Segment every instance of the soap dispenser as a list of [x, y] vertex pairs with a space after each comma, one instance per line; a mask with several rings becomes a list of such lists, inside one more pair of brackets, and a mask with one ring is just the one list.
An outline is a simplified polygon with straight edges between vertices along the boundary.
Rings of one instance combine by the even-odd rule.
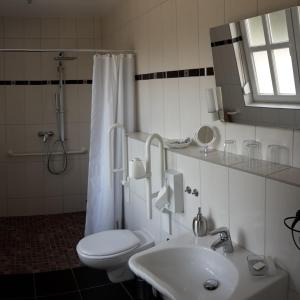
[[193, 219], [193, 223], [192, 223], [194, 235], [197, 237], [202, 237], [206, 235], [207, 233], [207, 219], [202, 215], [201, 211], [201, 207], [199, 207], [198, 210], [197, 216]]

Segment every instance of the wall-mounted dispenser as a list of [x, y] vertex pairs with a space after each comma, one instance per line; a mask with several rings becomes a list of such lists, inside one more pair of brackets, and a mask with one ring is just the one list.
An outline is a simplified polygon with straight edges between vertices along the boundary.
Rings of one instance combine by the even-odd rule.
[[146, 171], [142, 160], [138, 158], [135, 158], [129, 161], [129, 178], [136, 179], [140, 179], [145, 178], [146, 174]]
[[168, 185], [169, 189], [169, 205], [168, 210], [173, 213], [182, 213], [184, 212], [184, 208], [183, 187], [183, 174], [178, 172], [175, 170], [170, 169], [168, 170], [167, 170], [165, 175], [166, 179], [166, 184]]

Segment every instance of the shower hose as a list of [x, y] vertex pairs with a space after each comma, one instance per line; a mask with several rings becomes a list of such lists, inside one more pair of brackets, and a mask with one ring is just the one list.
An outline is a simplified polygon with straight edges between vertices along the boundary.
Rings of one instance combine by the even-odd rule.
[[66, 150], [65, 147], [64, 141], [60, 139], [58, 139], [53, 145], [53, 146], [58, 145], [57, 149], [61, 148], [62, 156], [62, 164], [60, 168], [56, 168], [55, 164], [54, 155], [53, 156], [54, 151], [50, 151], [50, 147], [48, 143], [47, 160], [47, 168], [50, 173], [54, 175], [59, 175], [63, 173], [64, 173], [67, 168], [68, 164], [68, 155]]

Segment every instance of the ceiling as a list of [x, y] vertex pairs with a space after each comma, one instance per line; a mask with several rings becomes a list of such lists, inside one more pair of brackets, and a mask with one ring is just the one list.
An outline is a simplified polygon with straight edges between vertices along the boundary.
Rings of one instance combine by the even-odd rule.
[[117, 4], [118, 0], [0, 0], [0, 15], [10, 17], [29, 17], [72, 16], [102, 16], [106, 14]]

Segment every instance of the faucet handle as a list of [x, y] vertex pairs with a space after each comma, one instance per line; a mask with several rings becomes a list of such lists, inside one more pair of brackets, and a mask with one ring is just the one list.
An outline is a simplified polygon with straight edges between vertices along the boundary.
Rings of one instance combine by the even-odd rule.
[[211, 231], [209, 234], [209, 235], [213, 235], [220, 234], [221, 238], [225, 239], [229, 239], [230, 237], [230, 232], [228, 228], [226, 227], [220, 227], [216, 229]]

